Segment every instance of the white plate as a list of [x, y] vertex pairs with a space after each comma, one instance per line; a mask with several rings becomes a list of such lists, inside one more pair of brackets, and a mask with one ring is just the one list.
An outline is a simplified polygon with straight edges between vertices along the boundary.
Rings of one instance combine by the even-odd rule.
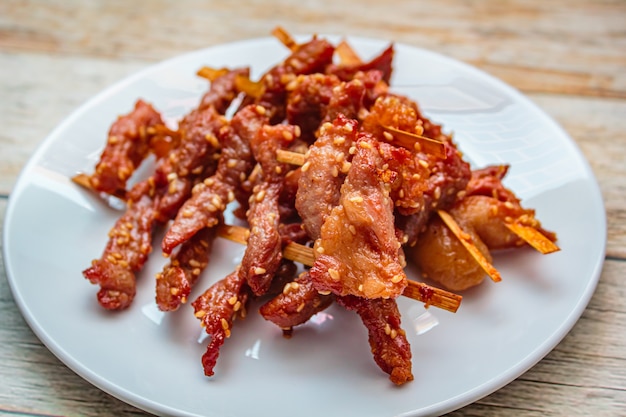
[[[25, 167], [11, 195], [4, 228], [5, 266], [13, 295], [26, 320], [43, 343], [70, 368], [96, 386], [125, 401], [153, 413], [182, 416], [325, 415], [389, 416], [442, 414], [472, 402], [509, 383], [545, 356], [566, 334], [581, 315], [594, 290], [601, 271], [606, 236], [605, 215], [600, 192], [590, 168], [571, 139], [548, 116], [512, 88], [478, 70], [435, 53], [397, 44], [393, 88], [416, 99], [428, 115], [451, 131], [469, 160], [477, 167], [492, 163], [509, 163], [513, 166], [505, 182], [523, 198], [524, 206], [533, 207], [546, 227], [558, 232], [561, 252], [546, 256], [524, 249], [495, 256], [495, 264], [504, 278], [502, 283], [487, 282], [466, 294], [458, 314], [430, 308], [425, 316], [422, 306], [405, 298], [399, 302], [412, 347], [415, 380], [400, 388], [393, 386], [373, 362], [363, 326], [355, 315], [334, 307], [294, 333], [292, 340], [283, 339], [278, 328], [254, 314], [239, 323], [223, 347], [213, 379], [204, 377], [200, 361], [206, 342], [188, 304], [172, 315], [159, 314], [154, 304], [154, 276], [164, 262], [157, 249], [139, 278], [138, 294], [130, 310], [114, 313], [103, 311], [95, 300], [96, 289], [80, 273], [104, 248], [107, 232], [119, 214], [67, 180], [78, 171], [91, 171], [103, 145], [109, 125], [117, 115], [128, 112], [137, 98], [147, 99], [172, 122], [195, 105], [207, 84], [193, 74], [202, 66], [252, 66], [256, 77], [285, 56], [287, 51], [275, 39], [267, 38], [219, 46], [181, 56], [147, 69], [111, 87], [82, 106], [52, 132]], [[240, 259], [243, 247], [220, 239], [211, 265], [192, 296], [228, 273]], [[351, 43], [364, 58], [374, 56], [388, 44], [379, 40], [351, 39]]]

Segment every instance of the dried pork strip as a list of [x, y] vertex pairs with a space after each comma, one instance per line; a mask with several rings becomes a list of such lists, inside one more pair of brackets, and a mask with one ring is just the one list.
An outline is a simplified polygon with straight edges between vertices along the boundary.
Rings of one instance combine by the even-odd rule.
[[358, 72], [367, 72], [373, 70], [381, 71], [383, 81], [388, 84], [390, 80], [392, 72], [392, 67], [394, 52], [393, 45], [390, 45], [377, 56], [368, 62], [349, 65], [332, 65], [327, 68], [326, 72], [337, 76], [344, 81], [349, 81], [353, 79]]
[[273, 277], [282, 260], [282, 238], [279, 231], [280, 223], [280, 217], [279, 200], [283, 185], [284, 178], [290, 168], [289, 164], [279, 163], [276, 159], [276, 150], [287, 148], [299, 134], [299, 127], [291, 125], [265, 125], [257, 134], [250, 143], [256, 160], [260, 164], [263, 175], [263, 181], [254, 188], [247, 214], [247, 218], [250, 229], [250, 234], [240, 270], [240, 274], [244, 277], [255, 295], [264, 294], [269, 288]]
[[308, 272], [303, 272], [293, 281], [285, 284], [281, 293], [261, 306], [260, 311], [261, 315], [267, 320], [272, 322], [289, 333], [292, 327], [305, 323], [315, 314], [325, 309], [333, 303], [334, 295], [322, 295], [315, 289], [312, 283]]
[[340, 195], [339, 190], [350, 167], [350, 149], [355, 142], [358, 131], [358, 122], [340, 115], [331, 123], [325, 123], [320, 129], [319, 137], [309, 149], [307, 155], [305, 163], [302, 167], [296, 197], [295, 206], [303, 220], [303, 227], [312, 239], [317, 239], [322, 225], [332, 209], [339, 203]]
[[375, 361], [382, 370], [390, 375], [390, 380], [398, 386], [413, 380], [411, 358], [411, 350], [405, 332], [401, 327], [401, 317], [395, 299], [368, 299], [352, 296], [346, 296], [337, 298], [337, 302], [346, 308], [357, 312], [368, 330], [368, 338], [372, 353]]
[[127, 181], [135, 170], [150, 152], [151, 128], [163, 124], [160, 114], [149, 104], [139, 99], [131, 112], [118, 118], [110, 127], [107, 143], [95, 168], [95, 172], [89, 177], [89, 183], [94, 190], [112, 195], [124, 196]]
[[218, 224], [226, 205], [239, 194], [240, 184], [248, 177], [253, 165], [253, 159], [249, 144], [250, 140], [256, 133], [268, 120], [262, 107], [251, 105], [239, 111], [233, 118], [230, 124], [222, 127], [218, 133], [222, 143], [222, 149], [216, 173], [194, 187], [191, 197], [184, 203], [162, 241], [162, 250], [166, 253], [170, 253], [177, 246], [187, 240], [202, 228], [214, 226]]
[[193, 286], [197, 281], [202, 271], [205, 269], [209, 262], [213, 242], [216, 236], [216, 228], [204, 228], [198, 232], [190, 239], [181, 245], [180, 250], [172, 255], [170, 262], [157, 276], [156, 285], [156, 302], [160, 310], [165, 311], [174, 311], [178, 309], [180, 305], [186, 303]]
[[303, 75], [299, 76], [286, 87], [289, 92], [286, 107], [286, 118], [289, 123], [300, 126], [303, 138], [314, 139], [314, 134], [319, 127], [326, 113], [326, 109], [330, 102], [333, 94], [333, 90], [342, 83], [336, 76], [316, 73], [309, 75]]
[[389, 196], [389, 186], [385, 182], [385, 170], [383, 160], [380, 155], [378, 141], [365, 134], [359, 138], [355, 146], [355, 154], [345, 181], [341, 188], [341, 197], [338, 205], [334, 207], [321, 228], [320, 238], [316, 241], [315, 248], [316, 259], [311, 271], [312, 282], [319, 291], [330, 291], [338, 295], [355, 295], [368, 298], [394, 298], [400, 295], [406, 285], [406, 276], [404, 272], [400, 252], [401, 245], [395, 233], [393, 206], [393, 202]]
[[229, 71], [225, 74], [216, 78], [216, 79], [211, 82], [209, 89], [200, 100], [199, 108], [213, 107], [219, 114], [225, 114], [232, 102], [236, 97], [238, 93], [236, 86], [236, 81], [238, 77], [249, 77], [249, 68], [237, 68]]
[[219, 355], [219, 351], [226, 338], [230, 337], [233, 322], [237, 316], [245, 318], [247, 305], [250, 294], [244, 280], [239, 277], [239, 272], [235, 271], [223, 279], [217, 282], [210, 287], [192, 303], [195, 316], [201, 320], [203, 326], [211, 338], [206, 351], [202, 358], [202, 362], [205, 375], [210, 376], [214, 375], [214, 369]]
[[276, 66], [269, 71], [262, 77], [261, 82], [264, 87], [264, 92], [258, 99], [254, 100], [248, 98], [244, 101], [244, 105], [254, 102], [267, 108], [270, 114], [272, 123], [278, 123], [286, 118], [286, 107], [287, 85], [291, 81], [298, 75], [302, 75], [323, 72], [326, 67], [333, 62], [334, 46], [324, 39], [314, 38], [308, 42], [298, 46], [296, 50], [280, 64]]
[[127, 204], [127, 210], [117, 221], [109, 233], [109, 239], [100, 259], [94, 260], [89, 268], [83, 271], [83, 275], [94, 284], [98, 284], [101, 288], [97, 295], [99, 303], [105, 308], [111, 310], [117, 310], [126, 308], [131, 304], [136, 292], [136, 278], [135, 273], [142, 269], [152, 249], [152, 233], [155, 220], [155, 209], [154, 190], [149, 180], [136, 184], [131, 193], [137, 195], [136, 200], [129, 200]]

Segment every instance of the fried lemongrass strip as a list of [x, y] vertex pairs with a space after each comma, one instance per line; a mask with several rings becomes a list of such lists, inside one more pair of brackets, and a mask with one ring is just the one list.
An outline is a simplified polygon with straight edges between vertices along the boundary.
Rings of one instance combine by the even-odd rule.
[[277, 26], [272, 30], [271, 34], [275, 37], [284, 45], [292, 51], [294, 51], [298, 48], [298, 44], [295, 40], [283, 27]]
[[208, 66], [204, 66], [196, 72], [197, 75], [210, 81], [214, 81], [218, 78], [227, 74], [228, 74], [229, 70], [225, 68], [216, 69]]
[[362, 63], [361, 59], [351, 46], [344, 39], [337, 45], [335, 50], [339, 57], [342, 65], [350, 66], [351, 65], [358, 65]]
[[[97, 192], [92, 186], [90, 180], [90, 175], [83, 173], [79, 173], [71, 178], [72, 182], [73, 182], [82, 187], [88, 190], [93, 192]], [[112, 195], [122, 200], [126, 200], [126, 190], [122, 189], [117, 189]]]
[[[416, 151], [421, 151], [435, 156], [441, 158], [446, 158], [445, 144], [440, 141], [422, 136], [417, 134], [404, 131], [388, 126], [380, 124], [384, 131], [392, 136], [390, 142], [408, 149]], [[384, 138], [389, 138], [386, 134]]]
[[505, 226], [539, 252], [543, 254], [549, 254], [560, 250], [560, 247], [553, 242], [538, 230], [533, 227], [520, 224], [516, 222], [511, 223], [506, 223]]
[[448, 213], [442, 210], [437, 210], [438, 215], [474, 258], [494, 282], [498, 282], [501, 281], [501, 276], [497, 270], [484, 256], [472, 241], [471, 236], [463, 230], [453, 217]]
[[[424, 303], [426, 307], [433, 306], [455, 313], [458, 309], [462, 300], [462, 296], [419, 282], [411, 280], [407, 280], [407, 286], [401, 295]], [[315, 259], [312, 248], [295, 243], [290, 243], [283, 249], [283, 255], [286, 259], [301, 263], [307, 266], [312, 266]], [[218, 236], [222, 237], [237, 243], [246, 244], [249, 234], [249, 230], [245, 227], [230, 225], [220, 225], [217, 230]]]
[[265, 87], [263, 83], [256, 81], [252, 81], [249, 77], [242, 75], [238, 75], [235, 79], [235, 85], [238, 90], [253, 98], [257, 99], [261, 97], [265, 91]]
[[276, 154], [276, 158], [278, 162], [291, 164], [294, 165], [301, 166], [305, 163], [306, 159], [305, 154], [278, 149]]

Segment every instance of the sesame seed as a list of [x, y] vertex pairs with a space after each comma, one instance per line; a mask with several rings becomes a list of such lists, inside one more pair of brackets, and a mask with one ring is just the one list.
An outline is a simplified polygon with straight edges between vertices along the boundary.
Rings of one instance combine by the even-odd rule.
[[224, 330], [228, 330], [230, 326], [229, 325], [228, 321], [224, 318], [221, 318], [220, 323], [221, 321], [221, 325]]
[[349, 231], [354, 235], [356, 235], [357, 232], [355, 226], [351, 224], [348, 227]]
[[392, 330], [391, 328], [390, 335], [391, 339], [395, 339], [395, 336], [396, 338], [398, 333], [397, 330], [393, 329]]
[[385, 334], [388, 335], [391, 333], [391, 328], [389, 324], [390, 323], [386, 323], [385, 328]]
[[256, 267], [255, 269], [254, 267], [254, 273], [257, 275], [265, 274], [267, 272], [265, 268], [260, 267]]
[[301, 172], [304, 173], [310, 168], [312, 162], [308, 161], [304, 163], [301, 168]]
[[199, 310], [193, 314], [197, 318], [202, 319], [207, 313], [207, 312], [203, 310]]
[[233, 306], [233, 311], [237, 312], [238, 311], [239, 311], [242, 305], [240, 301], [236, 301], [236, 302]]
[[289, 131], [286, 130], [282, 132], [282, 134], [283, 138], [287, 141], [291, 141], [294, 139], [294, 135]]
[[363, 284], [359, 284], [358, 289], [359, 292], [363, 292], [364, 287]]
[[385, 139], [386, 140], [390, 142], [393, 141], [394, 138], [392, 134], [384, 130], [383, 135]]
[[238, 301], [238, 297], [235, 295], [233, 296], [232, 297], [228, 299], [228, 303], [231, 305], [237, 304], [235, 303]]
[[420, 159], [418, 162], [422, 167], [427, 168], [429, 167], [429, 163], [426, 160]]
[[323, 295], [327, 295], [331, 294], [331, 291], [329, 290], [321, 290], [323, 291], [318, 291], [318, 294]]
[[228, 168], [233, 168], [237, 166], [237, 162], [239, 162], [235, 159], [231, 159], [233, 158], [229, 159], [228, 158], [227, 164], [226, 164]]
[[177, 288], [170, 288], [170, 293], [175, 296], [179, 294], [180, 290]]
[[364, 149], [372, 149], [372, 145], [368, 142], [365, 142], [363, 141], [359, 143], [359, 146]]
[[329, 267], [328, 272], [330, 276], [333, 280], [337, 281], [340, 279], [340, 275], [338, 270], [331, 268], [330, 269]]
[[266, 110], [263, 106], [259, 105], [258, 104], [255, 108], [256, 113], [259, 115], [264, 115], [266, 114]]
[[323, 254], [325, 250], [323, 246], [319, 246], [316, 248], [316, 252], [320, 253], [318, 254]]
[[297, 307], [296, 311], [299, 313], [304, 309], [305, 305], [305, 303], [303, 302]]

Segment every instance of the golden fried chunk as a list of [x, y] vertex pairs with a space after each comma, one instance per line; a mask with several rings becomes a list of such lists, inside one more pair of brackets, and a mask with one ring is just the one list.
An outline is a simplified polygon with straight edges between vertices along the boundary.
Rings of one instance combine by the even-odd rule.
[[394, 298], [400, 295], [406, 284], [406, 277], [399, 252], [401, 245], [396, 236], [394, 224], [393, 202], [389, 196], [389, 186], [382, 181], [383, 161], [379, 152], [379, 142], [366, 134], [356, 142], [354, 155], [351, 168], [341, 190], [341, 197], [338, 205], [333, 209], [321, 228], [320, 238], [315, 243], [316, 260], [311, 270], [311, 275], [315, 288], [319, 291], [330, 291], [338, 295], [353, 295], [369, 298]]

